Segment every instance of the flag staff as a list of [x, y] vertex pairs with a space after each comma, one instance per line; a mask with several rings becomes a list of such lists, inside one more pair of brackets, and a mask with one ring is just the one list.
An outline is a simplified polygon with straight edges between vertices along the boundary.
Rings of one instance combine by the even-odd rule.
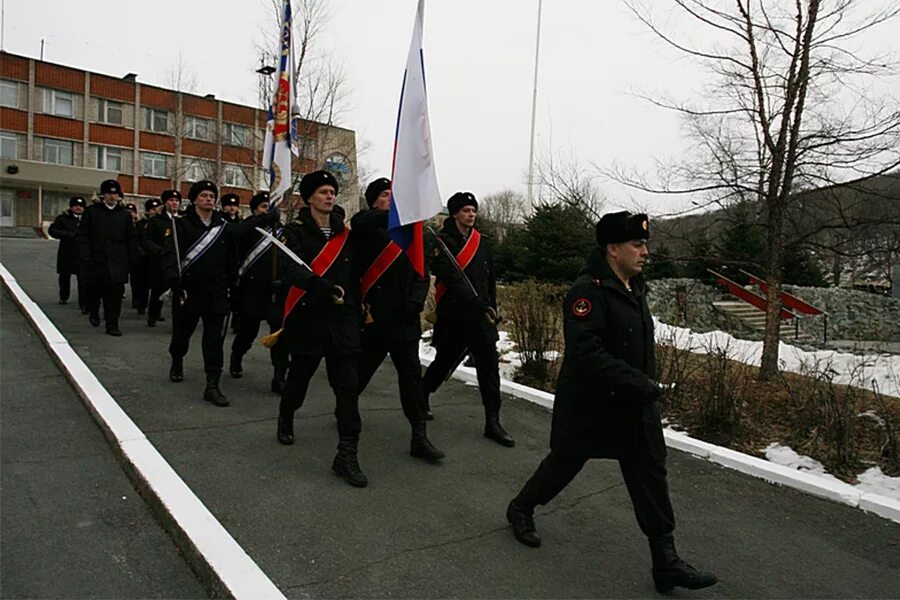
[[538, 0], [538, 13], [535, 52], [534, 71], [531, 123], [528, 176], [527, 189], [528, 204], [529, 208], [533, 206], [533, 178], [534, 156], [534, 147], [536, 112], [536, 105], [538, 85], [538, 70], [542, 6], [542, 0]]

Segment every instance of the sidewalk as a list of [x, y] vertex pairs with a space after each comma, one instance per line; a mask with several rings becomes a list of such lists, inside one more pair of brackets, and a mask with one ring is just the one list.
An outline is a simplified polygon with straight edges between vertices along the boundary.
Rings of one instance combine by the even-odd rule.
[[[361, 399], [364, 426], [359, 459], [371, 482], [367, 489], [353, 489], [329, 473], [336, 442], [332, 397], [321, 371], [312, 383], [307, 403], [296, 415], [297, 443], [289, 448], [275, 442], [276, 396], [268, 392], [270, 369], [264, 347], [255, 347], [246, 359], [244, 379], [223, 379], [223, 390], [233, 405], [222, 410], [200, 401], [203, 386], [198, 337], [186, 361], [185, 382], [173, 385], [167, 381], [169, 321], [149, 330], [129, 308], [121, 326], [125, 337], [114, 339], [91, 327], [75, 306], [55, 304], [54, 246], [49, 242], [0, 239], [2, 261], [142, 430], [227, 529], [288, 597], [575, 598], [656, 596], [649, 575], [649, 554], [637, 527], [616, 463], [594, 460], [559, 498], [536, 515], [545, 546], [535, 551], [515, 542], [504, 517], [505, 505], [545, 455], [550, 424], [549, 413], [526, 402], [505, 397], [503, 422], [519, 443], [515, 449], [503, 448], [481, 437], [482, 413], [476, 388], [451, 380], [433, 397], [436, 420], [430, 424], [429, 435], [448, 456], [443, 465], [429, 465], [408, 457], [408, 428], [402, 417], [391, 366], [380, 370]], [[900, 597], [900, 525], [860, 511], [759, 481], [674, 451], [668, 460], [680, 552], [695, 565], [718, 572], [722, 583], [701, 593], [679, 592], [679, 597], [725, 598], [746, 597]]]

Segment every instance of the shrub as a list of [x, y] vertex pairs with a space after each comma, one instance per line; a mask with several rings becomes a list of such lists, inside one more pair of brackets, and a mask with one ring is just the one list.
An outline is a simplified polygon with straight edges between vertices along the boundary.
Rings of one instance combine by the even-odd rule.
[[562, 315], [559, 307], [568, 287], [529, 280], [518, 284], [506, 286], [501, 312], [509, 324], [510, 334], [517, 347], [522, 363], [518, 374], [525, 381], [543, 385], [552, 374], [561, 348], [560, 338]]

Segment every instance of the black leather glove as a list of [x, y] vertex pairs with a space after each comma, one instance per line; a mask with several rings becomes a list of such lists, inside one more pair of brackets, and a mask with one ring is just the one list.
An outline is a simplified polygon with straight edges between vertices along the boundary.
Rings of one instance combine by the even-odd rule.
[[340, 294], [339, 290], [327, 280], [318, 276], [312, 276], [307, 282], [306, 288], [309, 296], [309, 302], [314, 305], [320, 306], [332, 303], [334, 297]]

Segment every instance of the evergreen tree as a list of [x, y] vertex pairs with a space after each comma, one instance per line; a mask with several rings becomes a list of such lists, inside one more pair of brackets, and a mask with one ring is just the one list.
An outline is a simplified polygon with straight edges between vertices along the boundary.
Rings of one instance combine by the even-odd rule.
[[646, 279], [658, 279], [679, 277], [679, 270], [677, 265], [671, 255], [669, 250], [665, 245], [661, 244], [656, 248], [651, 250], [648, 260], [643, 272]]
[[740, 268], [758, 275], [764, 271], [766, 244], [762, 231], [758, 224], [752, 221], [749, 216], [749, 210], [740, 206], [734, 213], [735, 221], [724, 233], [716, 246], [719, 261], [722, 263], [721, 270], [722, 274], [739, 282], [746, 282], [747, 277], [740, 273]]

